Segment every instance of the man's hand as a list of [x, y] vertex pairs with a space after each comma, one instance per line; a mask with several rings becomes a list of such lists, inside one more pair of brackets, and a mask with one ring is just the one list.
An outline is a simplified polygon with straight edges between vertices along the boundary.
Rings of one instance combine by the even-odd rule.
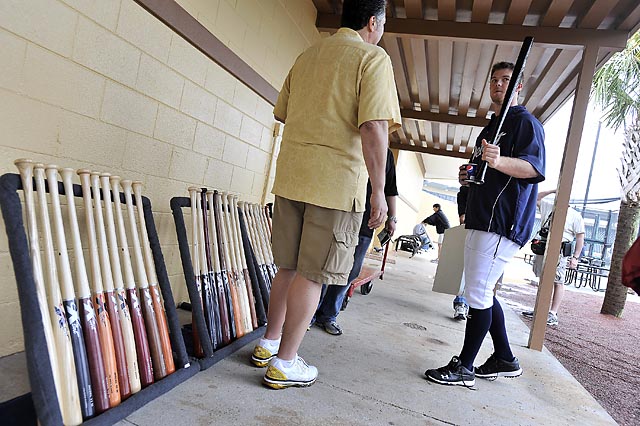
[[391, 238], [394, 234], [396, 227], [396, 223], [395, 221], [388, 218], [386, 221], [385, 226], [385, 230], [386, 228], [389, 233], [389, 235]]
[[461, 214], [463, 215], [459, 215], [459, 219], [460, 225], [466, 224], [465, 223], [465, 214]]
[[458, 176], [460, 185], [465, 186], [469, 186], [469, 182], [465, 182], [468, 177], [467, 171], [466, 169], [466, 165], [461, 165], [459, 168], [459, 174]]
[[482, 160], [486, 161], [489, 167], [497, 169], [501, 159], [500, 152], [500, 146], [496, 145], [489, 144], [484, 138], [482, 142], [483, 149]]
[[387, 216], [388, 209], [384, 193], [383, 191], [378, 191], [376, 192], [372, 192], [371, 199], [370, 197], [371, 209], [370, 218], [368, 222], [368, 227], [371, 229], [375, 229], [384, 223]]
[[569, 260], [569, 269], [573, 270], [577, 269], [578, 261], [579, 260], [574, 257], [570, 257]]

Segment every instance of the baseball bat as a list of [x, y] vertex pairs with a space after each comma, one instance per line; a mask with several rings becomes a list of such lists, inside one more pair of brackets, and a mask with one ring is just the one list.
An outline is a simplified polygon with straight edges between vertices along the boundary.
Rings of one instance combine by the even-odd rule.
[[259, 294], [262, 300], [264, 309], [268, 311], [269, 299], [270, 295], [268, 275], [260, 263], [261, 256], [258, 249], [255, 244], [255, 237], [253, 228], [252, 219], [249, 213], [249, 207], [248, 203], [242, 202], [240, 204], [245, 222], [245, 226], [247, 233], [247, 237], [250, 251], [253, 255], [251, 261], [254, 266], [259, 289], [260, 290]]
[[242, 239], [239, 219], [237, 202], [239, 197], [234, 195], [231, 200], [231, 217], [235, 228], [233, 231], [237, 257], [240, 261], [239, 267], [241, 268], [244, 277], [244, 281], [246, 288], [245, 292], [247, 296], [251, 318], [252, 329], [258, 328], [255, 304], [255, 300], [252, 289], [252, 285], [246, 261], [244, 247]]
[[94, 203], [95, 226], [98, 243], [98, 251], [103, 281], [105, 304], [110, 321], [115, 353], [121, 399], [123, 400], [127, 398], [131, 395], [131, 390], [129, 382], [129, 374], [127, 368], [127, 359], [125, 351], [124, 342], [120, 320], [117, 310], [117, 304], [115, 300], [112, 267], [110, 263], [102, 208], [102, 203], [99, 184], [99, 179], [100, 173], [92, 172], [90, 178]]
[[208, 231], [206, 228], [206, 199], [203, 201], [199, 190], [197, 190], [196, 208], [198, 229], [199, 257], [199, 262], [201, 274], [202, 292], [202, 297], [205, 315], [205, 319], [210, 339], [215, 349], [219, 346], [216, 331], [216, 319], [220, 315], [216, 313], [217, 307], [217, 303], [215, 303], [213, 292], [213, 284], [210, 280], [211, 276], [210, 272], [212, 269], [210, 253], [208, 251]]
[[110, 408], [107, 379], [103, 361], [95, 309], [92, 300], [80, 234], [75, 202], [72, 179], [75, 170], [68, 168], [64, 168], [59, 171], [62, 178], [66, 196], [69, 226], [73, 244], [75, 281], [76, 285], [76, 293], [78, 297], [79, 314], [84, 335], [84, 339], [89, 365], [95, 410], [100, 413]]
[[89, 254], [91, 273], [91, 280], [93, 288], [95, 309], [97, 317], [99, 338], [106, 375], [110, 407], [116, 406], [120, 404], [121, 400], [116, 356], [110, 320], [105, 301], [102, 279], [102, 274], [100, 264], [93, 209], [93, 201], [91, 195], [90, 171], [85, 169], [81, 169], [76, 172], [80, 176], [85, 212], [86, 228], [89, 244]]
[[161, 299], [158, 280], [149, 242], [144, 215], [141, 191], [142, 187], [142, 182], [134, 182], [132, 184], [139, 220], [140, 234], [142, 238], [142, 247], [144, 258], [149, 280], [149, 287], [151, 291], [162, 350], [167, 374], [172, 374], [175, 370], [175, 366], [168, 328], [167, 319]]
[[71, 338], [80, 402], [83, 418], [87, 419], [95, 415], [89, 367], [86, 349], [73, 284], [60, 203], [60, 195], [58, 189], [58, 168], [54, 165], [48, 165], [45, 169], [51, 203], [55, 241], [57, 248], [59, 277], [62, 300]]
[[[75, 404], [66, 388], [68, 371], [64, 370], [62, 365], [58, 361], [58, 354], [57, 341], [65, 338], [59, 323], [54, 320], [55, 328], [53, 326], [49, 309], [54, 307], [47, 300], [42, 260], [40, 250], [36, 209], [33, 188], [34, 163], [27, 159], [19, 159], [14, 162], [18, 169], [21, 177], [24, 195], [25, 209], [30, 254], [33, 266], [33, 272], [38, 301], [49, 358], [59, 407], [64, 421], [70, 421], [73, 416], [69, 414], [75, 410]], [[78, 402], [77, 409], [81, 416], [81, 409]]]
[[62, 415], [64, 424], [78, 424], [82, 422], [82, 412], [77, 381], [75, 377], [75, 365], [69, 328], [64, 312], [60, 290], [52, 234], [49, 220], [49, 216], [45, 185], [45, 173], [43, 164], [37, 163], [34, 170], [44, 248], [45, 267], [48, 298], [50, 309], [50, 321], [57, 326], [54, 329], [55, 346], [57, 353], [57, 360], [61, 368], [61, 395], [63, 411]]
[[168, 373], [166, 368], [155, 311], [146, 271], [142, 254], [133, 205], [132, 184], [131, 180], [123, 180], [121, 183], [125, 197], [125, 204], [127, 209], [129, 229], [132, 239], [136, 274], [137, 278], [136, 282], [142, 299], [142, 311], [145, 323], [153, 369], [154, 379], [157, 380], [164, 378]]
[[120, 304], [124, 299], [128, 303], [128, 307], [131, 318], [136, 350], [141, 386], [144, 387], [148, 386], [154, 382], [153, 370], [146, 328], [141, 306], [140, 304], [131, 262], [128, 239], [127, 238], [122, 212], [120, 197], [120, 177], [116, 176], [111, 176], [109, 180], [111, 185], [114, 206], [119, 249], [122, 256], [122, 263], [124, 271], [124, 280], [125, 290], [124, 294], [119, 294]]
[[217, 227], [215, 217], [214, 201], [213, 197], [214, 191], [207, 191], [206, 196], [208, 207], [208, 225], [211, 257], [213, 265], [213, 282], [216, 289], [215, 293], [217, 297], [220, 317], [218, 340], [226, 344], [230, 342], [233, 331], [233, 313], [230, 307], [230, 293], [228, 283], [223, 278], [220, 264], [217, 233]]
[[243, 207], [244, 207], [245, 218], [247, 219], [247, 228], [248, 228], [252, 246], [258, 263], [258, 269], [268, 291], [270, 289], [271, 279], [269, 274], [267, 271], [266, 263], [264, 258], [262, 248], [257, 233], [257, 229], [254, 216], [251, 205], [250, 203], [244, 203]]
[[[533, 43], [533, 37], [527, 36], [524, 40], [512, 73], [510, 81], [501, 106], [500, 112], [496, 120], [496, 125], [492, 128], [488, 138], [490, 144], [495, 145], [498, 143], [498, 136], [516, 92], [515, 90], [520, 81], [527, 59]], [[485, 179], [487, 168], [487, 161], [481, 160], [478, 165], [478, 170], [474, 180], [469, 181], [476, 184], [483, 184]]]
[[234, 236], [234, 229], [231, 205], [229, 201], [230, 194], [222, 193], [222, 200], [223, 208], [227, 230], [227, 245], [232, 266], [235, 282], [237, 286], [238, 301], [242, 317], [241, 317], [243, 328], [245, 334], [252, 331], [252, 325], [248, 297], [240, 260], [238, 258], [236, 248], [236, 242]]
[[274, 262], [270, 237], [269, 236], [270, 234], [268, 228], [267, 219], [262, 208], [256, 204], [254, 207], [259, 220], [258, 221], [260, 225], [260, 236], [264, 252], [265, 252], [268, 263], [271, 278], [272, 280], [277, 272], [277, 268]]
[[[193, 301], [193, 303], [200, 303], [205, 313], [205, 324], [207, 314], [204, 310], [204, 304], [202, 294], [202, 287], [200, 271], [199, 252], [199, 244], [198, 246], [199, 234], [198, 217], [196, 204], [198, 187], [189, 187], [188, 190], [190, 197], [190, 201], [192, 225], [192, 232], [191, 257], [193, 265], [194, 276], [194, 280], [199, 298], [199, 301]], [[195, 324], [194, 314], [192, 310], [192, 333], [194, 354], [199, 358], [204, 357], [204, 352], [200, 340], [199, 334]]]
[[234, 272], [232, 263], [230, 257], [227, 234], [226, 215], [224, 211], [221, 193], [214, 193], [214, 200], [216, 213], [219, 213], [219, 225], [217, 234], [218, 238], [219, 247], [221, 251], [220, 257], [223, 268], [227, 273], [234, 316], [235, 337], [238, 338], [244, 336], [243, 315], [241, 309], [238, 291], [237, 276]]
[[[101, 173], [99, 178], [104, 206], [104, 217], [106, 225], [108, 256], [110, 261], [113, 279], [113, 291], [111, 296], [110, 309], [119, 320], [121, 335], [123, 342], [129, 383], [130, 393], [137, 393], [141, 388], [141, 384], [135, 342], [130, 313], [126, 301], [124, 289], [124, 284], [119, 255], [117, 241], [113, 211], [113, 206], [109, 179], [111, 174], [105, 173]], [[105, 233], [103, 228], [100, 233]]]

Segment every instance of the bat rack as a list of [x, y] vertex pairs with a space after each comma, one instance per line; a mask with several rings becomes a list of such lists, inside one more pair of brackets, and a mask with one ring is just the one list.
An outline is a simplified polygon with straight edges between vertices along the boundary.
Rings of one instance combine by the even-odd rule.
[[[258, 328], [231, 342], [227, 345], [214, 350], [211, 340], [204, 338], [200, 339], [204, 357], [197, 360], [203, 370], [208, 368], [230, 355], [257, 338], [263, 335], [266, 322], [265, 307], [268, 300], [268, 294], [265, 295], [264, 286], [260, 286], [256, 272], [257, 264], [256, 258], [249, 241], [243, 213], [238, 209], [242, 239], [256, 303], [256, 311], [263, 314], [258, 316]], [[170, 201], [170, 206], [173, 214], [181, 259], [187, 288], [191, 304], [196, 331], [201, 336], [208, 336], [204, 315], [204, 312], [196, 284], [192, 261], [184, 218], [183, 208], [191, 208], [191, 200], [186, 197], [173, 197]]]
[[[29, 255], [29, 248], [23, 220], [22, 207], [18, 191], [23, 190], [20, 175], [8, 173], [0, 176], [0, 206], [4, 219], [8, 240], [9, 249], [16, 277], [23, 329], [25, 350], [31, 393], [14, 399], [19, 405], [18, 410], [33, 407], [40, 425], [62, 425], [62, 417], [57, 400], [53, 376], [50, 366], [42, 320], [37, 300], [32, 261]], [[176, 367], [176, 371], [161, 380], [146, 387], [131, 396], [119, 405], [85, 421], [82, 425], [111, 425], [123, 419], [144, 405], [172, 389], [200, 371], [200, 365], [190, 363], [182, 337], [174, 301], [152, 213], [151, 203], [147, 197], [142, 197], [143, 211], [152, 254], [164, 303]], [[24, 419], [34, 419], [31, 413], [16, 412], [17, 405], [2, 407], [10, 413], [9, 419], [19, 416]], [[81, 185], [73, 184], [74, 197], [82, 197]], [[58, 190], [61, 195], [65, 194], [63, 183], [58, 182]], [[120, 193], [120, 202], [125, 203], [124, 193]], [[6, 419], [4, 412], [0, 412], [0, 416]], [[32, 398], [33, 406], [26, 400]]]

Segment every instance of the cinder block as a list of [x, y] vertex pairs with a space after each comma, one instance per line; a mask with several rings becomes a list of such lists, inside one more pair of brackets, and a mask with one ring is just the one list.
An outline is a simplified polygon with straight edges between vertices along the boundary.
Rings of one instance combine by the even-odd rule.
[[273, 112], [274, 106], [269, 103], [262, 98], [258, 98], [256, 108], [255, 119], [264, 125], [268, 127], [272, 127], [275, 121]]
[[117, 125], [129, 130], [149, 136], [153, 134], [157, 114], [158, 106], [157, 102], [141, 94], [123, 86], [107, 80], [101, 115], [102, 120], [112, 124]]
[[239, 84], [236, 78], [223, 69], [218, 65], [210, 61], [207, 71], [205, 86], [206, 89], [221, 99], [228, 103], [232, 103], [235, 91], [236, 84]]
[[212, 124], [214, 119], [216, 108], [217, 98], [199, 86], [198, 86], [187, 80], [186, 79], [182, 99], [180, 106], [180, 110], [208, 124]]
[[114, 31], [116, 27], [120, 8], [121, 0], [61, 0], [84, 15], [110, 30]]
[[[220, 0], [188, 0], [198, 12], [199, 16], [205, 17], [211, 21], [211, 22], [215, 22], [215, 18], [216, 18]], [[184, 0], [178, 1], [181, 5], [184, 1]]]
[[154, 213], [168, 213], [170, 210], [170, 199], [176, 195], [180, 196], [186, 192], [186, 187], [189, 185], [171, 178], [165, 178], [148, 176], [145, 180], [144, 194], [148, 196], [151, 200]]
[[[169, 213], [170, 209], [169, 201], [165, 200], [159, 201], [157, 203], [153, 203], [154, 219], [160, 243], [163, 247], [163, 253], [165, 260], [168, 263], [174, 255], [172, 250], [168, 252], [164, 251], [164, 246], [171, 248], [175, 247], [177, 250], [177, 240], [175, 224], [172, 214]], [[181, 192], [179, 191], [171, 196], [183, 196], [183, 193], [187, 193], [185, 184], [185, 190]], [[156, 198], [154, 194], [150, 194], [154, 199]]]
[[[3, 277], [0, 287], [0, 305], [10, 302], [15, 302], [18, 298], [17, 289], [15, 281], [15, 275], [11, 258], [8, 252], [0, 252], [0, 276]], [[7, 238], [4, 232], [0, 239], [6, 240]]]
[[173, 150], [173, 146], [169, 144], [137, 134], [128, 132], [126, 136], [126, 143], [125, 154], [123, 160], [123, 169], [130, 170], [156, 176], [167, 177]]
[[234, 5], [230, 4], [229, 0], [220, 0], [219, 3], [218, 11], [215, 23], [221, 33], [223, 33], [228, 37], [229, 43], [234, 43], [238, 46], [241, 46], [247, 29], [247, 25], [240, 15], [235, 11]]
[[[252, 33], [251, 29], [257, 30], [254, 33], [258, 33], [257, 29], [259, 29], [263, 20], [265, 19], [265, 15], [263, 9], [257, 6], [255, 0], [237, 0], [235, 8], [238, 15], [243, 19], [247, 26], [249, 30], [246, 34]], [[261, 44], [269, 41], [265, 40]]]
[[269, 163], [270, 155], [267, 153], [257, 148], [253, 147], [249, 147], [248, 155], [247, 160], [247, 168], [259, 174], [263, 174], [267, 173], [268, 163]]
[[27, 151], [57, 155], [59, 147], [57, 141], [61, 112], [60, 108], [55, 107], [16, 94], [0, 88], [0, 129], [2, 129], [2, 145]]
[[147, 55], [143, 54], [140, 63], [140, 67], [136, 84], [136, 88], [143, 93], [166, 104], [175, 108], [179, 108], [185, 81], [184, 77], [174, 71], [166, 65]]
[[178, 111], [160, 104], [154, 132], [154, 137], [169, 143], [185, 148], [191, 148], [193, 144], [197, 121], [189, 116]]
[[97, 118], [100, 110], [105, 81], [103, 77], [86, 69], [65, 58], [33, 45], [29, 45], [26, 54], [24, 73], [24, 91], [30, 97], [44, 101], [84, 115]]
[[21, 83], [27, 45], [25, 41], [5, 31], [0, 30], [0, 46], [2, 46], [2, 59], [0, 62], [0, 86], [15, 92], [22, 92]]
[[169, 171], [169, 177], [175, 179], [185, 182], [198, 184], [203, 182], [204, 176], [207, 166], [207, 158], [201, 154], [179, 148], [174, 148], [172, 159]]
[[264, 19], [272, 19], [275, 12], [275, 8], [279, 1], [280, 0], [262, 0], [258, 3], [263, 13]]
[[219, 130], [198, 121], [193, 148], [193, 150], [209, 157], [212, 157], [218, 159], [222, 159], [225, 141], [225, 134]]
[[262, 197], [267, 178], [268, 177], [263, 174], [255, 173], [254, 178], [251, 195], [260, 198]]
[[254, 116], [255, 114], [258, 95], [252, 90], [242, 83], [238, 83], [236, 87], [233, 104], [237, 109], [250, 116]]
[[141, 54], [140, 50], [121, 38], [86, 18], [80, 16], [78, 30], [73, 55], [74, 60], [92, 69], [125, 85], [133, 87], [137, 77]]
[[206, 77], [207, 69], [211, 60], [177, 34], [173, 34], [169, 58], [169, 65], [174, 69], [195, 83], [200, 86], [204, 86]]
[[[4, 324], [0, 329], [0, 341], [2, 344], [0, 347], [0, 357], [12, 354], [24, 350], [23, 335], [22, 329], [21, 314], [19, 303], [17, 300], [11, 302], [0, 304], [0, 323]], [[15, 286], [15, 282], [10, 284]]]
[[31, 41], [66, 57], [70, 56], [72, 51], [78, 14], [67, 6], [56, 0], [38, 0], [22, 1], [16, 0], [8, 1], [0, 1], [0, 27], [4, 28]]
[[248, 152], [250, 146], [244, 142], [228, 135], [226, 137], [223, 155], [223, 161], [224, 161], [239, 167], [246, 168]]
[[207, 170], [205, 176], [204, 183], [205, 185], [214, 189], [225, 191], [229, 190], [231, 184], [231, 180], [233, 172], [233, 165], [216, 159], [209, 159]]
[[123, 0], [122, 2], [117, 29], [117, 33], [124, 38], [147, 53], [159, 60], [166, 63], [168, 59], [172, 35], [173, 31], [160, 21], [132, 0]]
[[79, 161], [102, 165], [108, 167], [121, 167], [124, 156], [127, 131], [119, 127], [113, 126], [100, 121], [68, 112], [63, 112], [62, 117], [59, 140], [61, 152], [64, 157], [72, 158]]
[[254, 172], [240, 167], [234, 166], [232, 178], [231, 183], [229, 190], [236, 193], [241, 194], [241, 199], [244, 196], [248, 196], [252, 194], [253, 178]]
[[242, 121], [242, 113], [230, 105], [222, 101], [219, 101], [217, 107], [214, 120], [213, 122], [214, 126], [237, 138], [240, 134], [240, 130]]
[[263, 127], [261, 135], [261, 138], [260, 147], [263, 151], [267, 152], [271, 152], [271, 151], [273, 147], [273, 137], [272, 135], [273, 129], [268, 127]]
[[247, 142], [252, 145], [258, 147], [260, 146], [262, 134], [263, 126], [262, 124], [246, 115], [242, 116], [242, 121], [240, 135], [240, 139]]

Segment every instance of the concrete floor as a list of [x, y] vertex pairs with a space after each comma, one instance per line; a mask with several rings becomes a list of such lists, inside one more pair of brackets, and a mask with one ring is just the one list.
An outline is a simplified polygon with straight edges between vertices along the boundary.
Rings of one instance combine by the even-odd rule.
[[[527, 349], [528, 329], [515, 312], [505, 308], [508, 329], [514, 351], [524, 369], [524, 375], [518, 379], [476, 380], [476, 390], [438, 385], [426, 381], [423, 375], [424, 369], [442, 366], [461, 349], [465, 323], [452, 320], [452, 296], [431, 292], [435, 264], [428, 262], [434, 252], [421, 254], [409, 260], [407, 253], [398, 252], [395, 265], [388, 265], [383, 281], [376, 280], [371, 294], [364, 296], [357, 291], [346, 310], [338, 317], [345, 333], [341, 336], [331, 336], [315, 326], [308, 332], [299, 353], [319, 370], [319, 378], [312, 387], [277, 391], [265, 388], [260, 384], [264, 370], [253, 367], [248, 361], [254, 344], [249, 344], [231, 356], [183, 383], [121, 421], [119, 425], [233, 425], [237, 424], [278, 425], [609, 425], [617, 424], [548, 351], [538, 352]], [[489, 337], [478, 356], [477, 365], [491, 355], [492, 347]]]

